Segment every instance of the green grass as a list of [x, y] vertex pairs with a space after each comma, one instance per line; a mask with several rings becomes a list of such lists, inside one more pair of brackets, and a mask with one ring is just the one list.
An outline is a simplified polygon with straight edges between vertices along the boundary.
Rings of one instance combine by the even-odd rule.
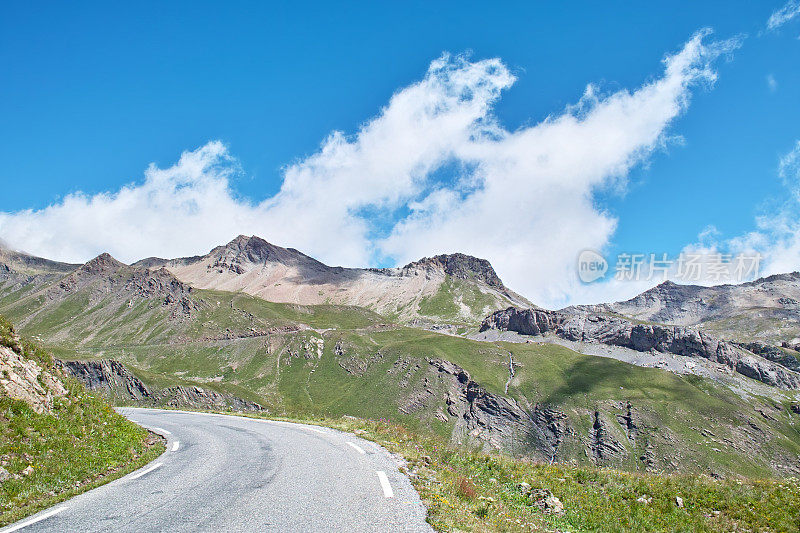
[[[550, 465], [521, 460], [502, 455], [473, 452], [454, 447], [435, 435], [419, 433], [393, 423], [348, 417], [338, 418], [305, 417], [296, 421], [318, 424], [349, 432], [373, 441], [405, 459], [408, 465], [400, 469], [408, 473], [428, 510], [428, 522], [438, 531], [500, 531], [504, 532], [555, 531], [637, 532], [642, 531], [746, 531], [781, 532], [800, 531], [800, 483], [795, 477], [785, 480], [736, 478], [717, 480], [705, 475], [674, 475], [623, 472], [611, 469], [569, 465]], [[552, 494], [564, 505], [563, 513], [549, 514], [539, 504], [545, 494]], [[530, 491], [521, 487], [522, 482], [530, 485]], [[683, 506], [679, 506], [676, 497], [682, 498]]]
[[[524, 406], [545, 405], [556, 409], [568, 416], [568, 432], [560, 446], [557, 460], [584, 465], [595, 463], [585, 452], [596, 410], [614, 438], [626, 449], [623, 454], [602, 460], [606, 466], [640, 472], [648, 465], [640, 459], [647, 451], [657, 458], [655, 468], [671, 472], [678, 471], [727, 475], [767, 476], [787, 471], [772, 464], [795, 465], [800, 454], [800, 418], [787, 408], [780, 410], [767, 398], [742, 399], [726, 387], [692, 376], [680, 376], [660, 369], [644, 368], [605, 358], [583, 355], [554, 344], [485, 343], [411, 328], [400, 328], [287, 332], [254, 338], [82, 349], [74, 354], [79, 358], [113, 358], [128, 364], [143, 380], [160, 388], [176, 384], [194, 384], [260, 403], [273, 414], [335, 417], [351, 415], [369, 419], [386, 419], [419, 431], [450, 438], [456, 419], [442, 419], [447, 391], [429, 359], [447, 360], [467, 370], [474, 381], [493, 394], [509, 396]], [[638, 426], [635, 438], [629, 438], [618, 421], [630, 401]], [[528, 442], [520, 441], [511, 452], [521, 455], [536, 454]], [[426, 389], [430, 391], [420, 406], [409, 407], [408, 399]], [[505, 393], [510, 352], [515, 362], [515, 376]], [[324, 341], [322, 356], [318, 357], [313, 339]], [[772, 414], [770, 420], [761, 416], [756, 408]]]
[[[54, 398], [52, 410], [39, 414], [23, 401], [0, 395], [0, 464], [13, 476], [0, 484], [0, 525], [8, 524], [79, 493], [119, 477], [142, 466], [159, 455], [165, 449], [162, 440], [150, 435], [147, 431], [117, 414], [108, 403], [87, 392], [84, 387], [73, 380], [66, 378], [62, 380], [68, 391], [67, 396]], [[27, 359], [36, 361], [41, 367], [52, 371], [52, 360], [49, 354], [30, 343], [17, 339], [10, 324], [0, 316], [0, 344], [8, 346]], [[30, 465], [32, 472], [26, 475], [25, 471]]]
[[[424, 297], [419, 301], [418, 311], [420, 315], [446, 320], [459, 322], [479, 320], [489, 312], [502, 308], [507, 303], [494, 296], [481, 291], [472, 283], [446, 276], [445, 280], [434, 295]], [[469, 316], [463, 316], [459, 302], [469, 310]]]

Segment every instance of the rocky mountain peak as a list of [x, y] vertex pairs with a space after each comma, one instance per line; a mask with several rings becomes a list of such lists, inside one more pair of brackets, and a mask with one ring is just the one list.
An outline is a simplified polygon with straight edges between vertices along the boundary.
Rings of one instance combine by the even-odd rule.
[[403, 268], [404, 270], [417, 268], [430, 269], [441, 269], [445, 274], [459, 279], [480, 281], [489, 286], [499, 289], [505, 288], [488, 260], [460, 253], [443, 254], [421, 259], [415, 262], [410, 263]]
[[103, 253], [81, 266], [79, 272], [86, 274], [104, 274], [116, 271], [126, 266], [125, 264], [117, 260], [107, 253]]
[[249, 271], [248, 265], [264, 265], [268, 263], [279, 263], [285, 265], [300, 265], [327, 268], [321, 263], [292, 248], [284, 248], [274, 245], [259, 237], [253, 236], [240, 235], [224, 246], [214, 249], [209, 255], [214, 256], [214, 260], [210, 265], [211, 269], [228, 270], [240, 274]]
[[37, 272], [62, 274], [74, 271], [80, 265], [59, 262], [33, 256], [23, 252], [16, 251], [4, 244], [0, 240], [0, 264], [5, 265], [7, 270], [15, 270], [22, 269]]

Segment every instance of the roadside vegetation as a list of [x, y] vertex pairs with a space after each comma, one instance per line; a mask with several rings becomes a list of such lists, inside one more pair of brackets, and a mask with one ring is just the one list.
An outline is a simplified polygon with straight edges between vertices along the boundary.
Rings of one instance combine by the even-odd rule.
[[[124, 475], [144, 465], [162, 453], [165, 448], [162, 440], [116, 413], [108, 403], [89, 393], [76, 381], [58, 376], [67, 390], [67, 394], [53, 399], [52, 409], [39, 413], [24, 401], [10, 398], [0, 389], [0, 510], [0, 526], [13, 522], [47, 507]], [[0, 316], [0, 346], [8, 347], [46, 370], [53, 371], [53, 360], [48, 354], [34, 345], [20, 340], [9, 323]]]
[[668, 475], [656, 473], [633, 473], [603, 468], [538, 463], [452, 447], [444, 440], [434, 435], [423, 435], [384, 421], [374, 421], [344, 417], [339, 419], [315, 419], [300, 420], [350, 432], [377, 443], [407, 461], [404, 468], [428, 509], [428, 520], [437, 531], [517, 532], [524, 531], [600, 532], [643, 531], [744, 531], [779, 532], [800, 531], [800, 479], [752, 479], [737, 477], [722, 480], [703, 475]]

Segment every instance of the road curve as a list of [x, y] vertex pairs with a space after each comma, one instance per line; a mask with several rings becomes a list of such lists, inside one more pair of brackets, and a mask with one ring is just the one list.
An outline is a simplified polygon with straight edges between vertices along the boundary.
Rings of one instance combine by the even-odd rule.
[[171, 531], [279, 532], [300, 531], [433, 531], [425, 521], [425, 510], [416, 492], [388, 453], [376, 445], [349, 434], [314, 426], [252, 419], [233, 416], [138, 408], [121, 408], [120, 412], [132, 420], [165, 436], [168, 440], [166, 452], [152, 463], [120, 479], [85, 493], [1, 530], [28, 532], [73, 532], [104, 531], [127, 532]]

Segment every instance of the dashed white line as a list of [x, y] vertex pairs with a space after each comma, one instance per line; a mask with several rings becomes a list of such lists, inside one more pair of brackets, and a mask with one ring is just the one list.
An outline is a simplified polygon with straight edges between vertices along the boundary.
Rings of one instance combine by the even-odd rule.
[[154, 427], [153, 426], [152, 430], [157, 433], [162, 433], [166, 435], [171, 435], [171, 432], [162, 428]]
[[49, 511], [42, 514], [38, 516], [4, 530], [2, 531], [5, 533], [10, 533], [39, 522], [46, 519], [51, 517], [67, 509], [67, 507], [63, 506]]
[[156, 463], [151, 466], [131, 476], [130, 479], [137, 479], [149, 473], [162, 466], [162, 463]]
[[357, 445], [351, 442], [346, 442], [346, 444], [347, 444], [353, 448], [359, 453], [361, 454], [365, 454], [366, 453], [364, 449]]
[[379, 479], [385, 498], [393, 498], [393, 491], [386, 474], [384, 471], [376, 471], [377, 475]]
[[172, 446], [171, 451], [174, 452], [178, 450], [180, 445], [180, 441], [177, 441], [177, 440], [173, 442]]

